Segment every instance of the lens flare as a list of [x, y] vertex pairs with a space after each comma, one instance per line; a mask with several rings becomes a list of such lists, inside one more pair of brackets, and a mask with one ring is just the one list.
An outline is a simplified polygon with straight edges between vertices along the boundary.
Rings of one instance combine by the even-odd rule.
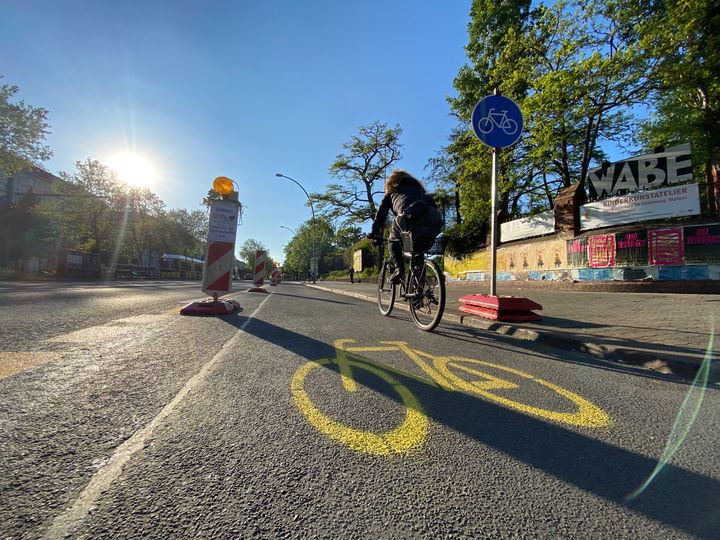
[[682, 445], [690, 431], [700, 411], [709, 379], [713, 353], [715, 325], [712, 318], [710, 322], [711, 327], [708, 345], [702, 364], [681, 406], [673, 428], [668, 437], [665, 449], [656, 466], [646, 480], [625, 498], [626, 501], [631, 501], [639, 497], [650, 485], [665, 466], [669, 464]]

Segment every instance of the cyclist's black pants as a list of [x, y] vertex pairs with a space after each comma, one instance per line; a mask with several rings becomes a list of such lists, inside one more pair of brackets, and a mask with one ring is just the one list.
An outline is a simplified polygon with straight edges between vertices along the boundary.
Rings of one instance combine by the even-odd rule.
[[400, 273], [404, 275], [404, 260], [401, 241], [391, 239], [389, 244], [390, 248], [390, 253], [397, 269], [400, 269]]

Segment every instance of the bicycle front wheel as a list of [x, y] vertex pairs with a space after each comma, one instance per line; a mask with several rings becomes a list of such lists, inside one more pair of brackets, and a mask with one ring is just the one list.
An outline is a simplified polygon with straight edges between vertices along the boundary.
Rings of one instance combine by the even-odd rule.
[[488, 117], [486, 117], [481, 119], [478, 123], [478, 127], [480, 132], [484, 134], [487, 134], [491, 132], [493, 128], [493, 123], [491, 119]]
[[386, 262], [382, 266], [378, 279], [377, 303], [379, 310], [383, 316], [389, 316], [394, 306], [396, 295], [396, 284], [390, 282], [390, 276], [394, 269]]
[[415, 323], [422, 331], [431, 331], [439, 324], [445, 308], [446, 296], [444, 277], [435, 261], [426, 260], [424, 265], [419, 275], [414, 275], [412, 281], [415, 297], [410, 300], [410, 312]]

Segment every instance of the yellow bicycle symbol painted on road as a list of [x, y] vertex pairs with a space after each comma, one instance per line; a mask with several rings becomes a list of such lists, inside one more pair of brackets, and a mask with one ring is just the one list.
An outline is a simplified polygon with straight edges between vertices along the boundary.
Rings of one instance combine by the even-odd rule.
[[[351, 346], [356, 340], [342, 339], [335, 342], [336, 358], [306, 362], [295, 372], [291, 384], [292, 400], [311, 425], [328, 437], [357, 451], [377, 455], [401, 454], [419, 448], [427, 437], [429, 421], [418, 399], [393, 373], [450, 391], [458, 391], [483, 398], [509, 408], [556, 422], [590, 428], [604, 427], [610, 424], [609, 416], [601, 409], [581, 396], [522, 371], [486, 361], [456, 356], [439, 356], [426, 353], [410, 347], [406, 342], [396, 341], [380, 342], [380, 346]], [[385, 381], [396, 395], [404, 410], [404, 417], [396, 428], [382, 432], [374, 432], [351, 427], [332, 419], [314, 404], [305, 388], [308, 377], [318, 368], [337, 365], [344, 391], [356, 393], [358, 386], [352, 372], [356, 370], [363, 370]], [[486, 372], [488, 368], [511, 374], [525, 383], [537, 384], [569, 400], [575, 407], [574, 412], [562, 412], [543, 408], [510, 399], [495, 391], [519, 389], [520, 385]], [[430, 379], [421, 377], [365, 359], [355, 359], [348, 353], [387, 352], [400, 351], [416, 364]]]

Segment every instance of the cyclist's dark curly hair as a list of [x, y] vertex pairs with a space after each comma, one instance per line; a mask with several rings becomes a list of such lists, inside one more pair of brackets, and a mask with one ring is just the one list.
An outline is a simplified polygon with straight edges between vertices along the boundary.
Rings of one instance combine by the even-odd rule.
[[424, 194], [425, 190], [421, 182], [406, 171], [402, 169], [395, 169], [387, 178], [384, 185], [384, 190], [385, 194], [397, 192], [400, 187], [404, 185], [413, 185], [420, 188]]

